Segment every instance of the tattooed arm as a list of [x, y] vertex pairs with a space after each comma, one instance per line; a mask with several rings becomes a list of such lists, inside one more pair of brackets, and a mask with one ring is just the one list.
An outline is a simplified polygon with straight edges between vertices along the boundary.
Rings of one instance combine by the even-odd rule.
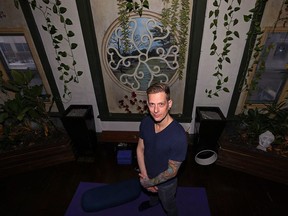
[[154, 178], [150, 179], [146, 177], [143, 176], [140, 181], [141, 181], [142, 186], [146, 188], [149, 187], [157, 185], [166, 181], [176, 176], [178, 171], [180, 167], [182, 162], [175, 161], [171, 160], [168, 161], [168, 166], [167, 170], [164, 171]]

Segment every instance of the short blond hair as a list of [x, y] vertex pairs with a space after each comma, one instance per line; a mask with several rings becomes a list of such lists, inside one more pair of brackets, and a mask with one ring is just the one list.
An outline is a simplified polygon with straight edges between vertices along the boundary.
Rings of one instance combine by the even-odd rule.
[[152, 85], [146, 90], [147, 96], [150, 94], [158, 93], [160, 92], [164, 92], [166, 95], [166, 99], [169, 100], [170, 100], [170, 89], [168, 85], [164, 83], [162, 83], [158, 82], [160, 83], [155, 83]]

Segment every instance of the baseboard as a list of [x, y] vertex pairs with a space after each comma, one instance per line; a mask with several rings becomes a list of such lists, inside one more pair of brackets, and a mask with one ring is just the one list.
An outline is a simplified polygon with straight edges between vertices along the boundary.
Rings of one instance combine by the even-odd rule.
[[[99, 133], [97, 133], [97, 141], [100, 142], [113, 142], [117, 143], [121, 142], [128, 143], [138, 143], [139, 133], [139, 131], [103, 131]], [[188, 134], [187, 132], [187, 136], [188, 144], [192, 144], [194, 139], [194, 135], [192, 134]]]
[[101, 133], [97, 133], [97, 141], [100, 142], [115, 142], [134, 143], [138, 143], [139, 133], [138, 131], [102, 131]]

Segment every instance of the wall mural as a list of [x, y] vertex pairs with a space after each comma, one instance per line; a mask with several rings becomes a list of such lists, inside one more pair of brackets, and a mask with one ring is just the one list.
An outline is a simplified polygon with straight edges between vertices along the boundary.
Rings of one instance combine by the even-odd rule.
[[[149, 10], [144, 10], [141, 17], [137, 14], [132, 14], [129, 17], [128, 49], [125, 48], [125, 41], [123, 38], [123, 31], [118, 16], [117, 3], [107, 5], [98, 0], [92, 0], [91, 4], [98, 47], [101, 47], [100, 51], [101, 65], [109, 113], [142, 113], [146, 111], [146, 90], [152, 83], [159, 82], [168, 83], [171, 89], [174, 105], [171, 111], [172, 114], [182, 114], [184, 103], [185, 81], [186, 76], [184, 72], [181, 81], [176, 71], [179, 67], [179, 43], [178, 36], [174, 34], [167, 28], [165, 28], [161, 22], [161, 12], [163, 5], [162, 0], [157, 1], [158, 7], [151, 5]], [[109, 17], [106, 15], [104, 22], [102, 15], [107, 14], [109, 10]]]
[[[173, 103], [171, 114], [180, 122], [191, 122], [201, 47], [201, 40], [203, 33], [207, 0], [166, 1], [156, 0], [149, 2], [149, 10], [144, 10], [140, 17], [137, 13], [129, 13], [128, 21], [125, 25], [129, 30], [127, 35], [123, 28], [123, 22], [118, 21], [123, 19], [123, 13], [119, 12], [117, 1], [85, 0], [76, 0], [78, 10], [94, 88], [99, 112], [99, 118], [103, 121], [138, 121], [144, 118], [142, 114], [147, 112], [146, 97], [145, 89], [155, 82], [163, 82], [168, 83], [171, 89], [171, 96]], [[124, 16], [126, 16], [126, 7], [124, 7]], [[173, 2], [173, 7], [167, 5]], [[166, 10], [166, 16], [161, 15]]]

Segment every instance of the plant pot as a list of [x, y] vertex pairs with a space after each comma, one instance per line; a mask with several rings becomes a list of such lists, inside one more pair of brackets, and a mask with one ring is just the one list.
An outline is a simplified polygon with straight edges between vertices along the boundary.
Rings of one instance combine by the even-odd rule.
[[231, 136], [231, 128], [226, 127], [224, 131], [219, 140], [218, 160], [215, 164], [229, 168], [247, 173], [252, 175], [270, 180], [281, 183], [288, 184], [288, 158], [274, 152], [264, 151], [257, 149], [256, 146], [248, 145], [242, 141], [241, 137], [234, 133]]

